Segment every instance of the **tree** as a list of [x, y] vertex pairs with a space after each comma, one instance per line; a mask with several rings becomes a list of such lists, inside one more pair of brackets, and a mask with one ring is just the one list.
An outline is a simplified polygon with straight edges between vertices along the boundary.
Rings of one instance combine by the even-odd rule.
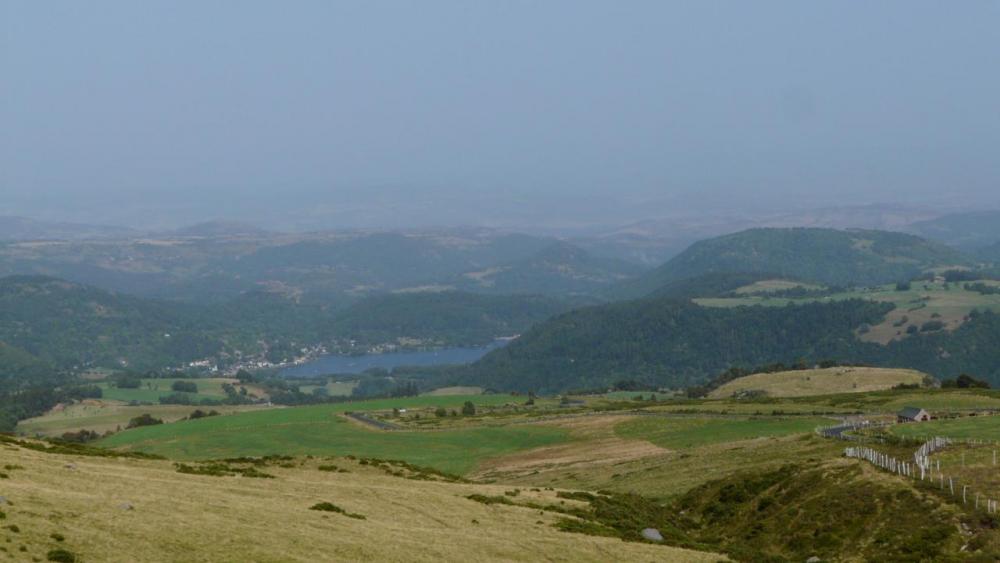
[[438, 407], [435, 411], [435, 415], [440, 418], [446, 417], [447, 415], [447, 410], [443, 407]]
[[467, 401], [463, 404], [462, 411], [463, 416], [474, 416], [476, 413], [476, 407], [471, 401]]
[[194, 393], [198, 392], [197, 384], [191, 381], [178, 380], [173, 382], [171, 389], [176, 392]]
[[140, 427], [163, 424], [163, 420], [152, 417], [149, 413], [145, 413], [130, 420], [127, 426], [128, 429]]

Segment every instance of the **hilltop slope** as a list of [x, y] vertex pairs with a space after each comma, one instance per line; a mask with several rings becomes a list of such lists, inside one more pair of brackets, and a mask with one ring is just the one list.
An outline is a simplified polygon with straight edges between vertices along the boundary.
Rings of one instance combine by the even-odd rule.
[[963, 373], [974, 374], [995, 384], [1000, 383], [1000, 349], [995, 344], [1000, 337], [1000, 314], [988, 311], [972, 311], [965, 322], [953, 330], [925, 331], [883, 345], [858, 338], [862, 325], [878, 325], [893, 308], [893, 304], [854, 299], [770, 307], [708, 308], [685, 301], [652, 298], [579, 309], [539, 324], [506, 347], [493, 351], [469, 368], [461, 383], [503, 390], [550, 392], [607, 387], [620, 380], [637, 380], [654, 385], [673, 387], [697, 385], [731, 367], [751, 368], [774, 363], [818, 362], [828, 360], [877, 366], [918, 369], [942, 379]]
[[937, 241], [962, 249], [973, 250], [994, 244], [1000, 243], [1000, 210], [991, 210], [952, 214], [929, 220], [912, 223], [905, 230], [928, 239]]
[[[15, 468], [4, 481], [4, 527], [14, 526], [18, 532], [4, 530], [10, 540], [5, 549], [10, 555], [43, 560], [51, 550], [64, 549], [84, 561], [190, 561], [193, 554], [205, 561], [467, 561], [471, 553], [484, 560], [535, 561], [541, 558], [556, 561], [658, 560], [719, 561], [721, 555], [559, 531], [554, 525], [561, 514], [503, 506], [490, 506], [464, 498], [474, 494], [502, 497], [505, 488], [498, 485], [477, 485], [391, 476], [380, 468], [345, 459], [283, 460], [255, 468], [276, 478], [251, 478], [182, 474], [168, 461], [90, 457], [39, 452], [4, 443], [4, 462]], [[309, 509], [320, 502], [329, 502], [358, 517]], [[528, 493], [542, 502], [557, 503], [555, 492]], [[318, 469], [332, 465], [344, 472]]]
[[455, 281], [455, 286], [471, 291], [514, 294], [535, 293], [561, 295], [594, 295], [604, 288], [641, 273], [645, 268], [621, 260], [596, 257], [576, 246], [565, 242], [557, 242], [524, 259], [476, 271], [466, 272]]
[[854, 329], [863, 324], [877, 322], [892, 306], [857, 300], [776, 308], [759, 307], [728, 309], [711, 309], [672, 299], [646, 299], [575, 310], [540, 324], [506, 347], [492, 352], [471, 367], [468, 383], [496, 389], [547, 392], [560, 392], [570, 389], [605, 387], [620, 379], [636, 379], [663, 386], [685, 386], [703, 381], [733, 365], [754, 366], [778, 361], [791, 363], [800, 358], [823, 359], [845, 355], [863, 345], [854, 336]]
[[801, 370], [754, 374], [738, 378], [723, 385], [709, 393], [708, 398], [721, 399], [747, 392], [762, 392], [768, 397], [795, 397], [825, 395], [845, 393], [859, 393], [889, 389], [898, 384], [921, 385], [927, 375], [914, 370], [859, 367], [834, 367], [824, 369]]
[[906, 280], [931, 267], [968, 264], [970, 259], [956, 250], [912, 235], [892, 232], [859, 230], [843, 231], [828, 229], [802, 228], [776, 229], [754, 229], [698, 242], [660, 267], [632, 281], [621, 283], [614, 291], [618, 297], [640, 297], [651, 293], [671, 282], [713, 273], [770, 273], [779, 276], [837, 286], [870, 285]]
[[13, 276], [0, 279], [0, 340], [59, 368], [68, 369], [91, 366], [158, 370], [200, 359], [260, 355], [274, 362], [292, 359], [305, 346], [324, 345], [333, 349], [350, 340], [362, 347], [408, 339], [431, 345], [485, 345], [496, 337], [519, 333], [536, 323], [571, 307], [573, 302], [538, 296], [494, 296], [453, 292], [386, 295], [361, 300], [342, 311], [280, 293], [255, 291], [226, 302], [202, 306], [143, 299], [42, 276]]

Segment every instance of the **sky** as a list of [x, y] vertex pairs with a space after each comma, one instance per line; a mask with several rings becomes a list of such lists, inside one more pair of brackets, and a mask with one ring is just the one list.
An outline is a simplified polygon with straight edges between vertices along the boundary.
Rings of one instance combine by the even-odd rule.
[[585, 227], [688, 214], [876, 203], [981, 208], [1000, 204], [1000, 0], [847, 2], [757, 1], [356, 1], [215, 1], [211, 0], [50, 2], [0, 0], [0, 214], [137, 226], [187, 224], [210, 218], [236, 219], [288, 228], [460, 225]]

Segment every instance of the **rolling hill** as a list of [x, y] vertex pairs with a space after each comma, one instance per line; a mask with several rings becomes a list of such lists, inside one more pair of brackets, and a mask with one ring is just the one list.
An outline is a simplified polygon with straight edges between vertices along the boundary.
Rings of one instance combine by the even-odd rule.
[[914, 370], [858, 367], [834, 367], [828, 368], [752, 374], [731, 381], [711, 391], [707, 397], [714, 399], [723, 399], [753, 392], [760, 393], [767, 397], [792, 397], [813, 396], [846, 393], [860, 393], [890, 389], [897, 385], [922, 385], [927, 375]]
[[802, 359], [809, 363], [830, 360], [854, 364], [916, 369], [944, 379], [966, 372], [1000, 385], [1000, 349], [994, 344], [1000, 337], [1000, 314], [987, 310], [973, 310], [961, 325], [949, 330], [920, 330], [906, 338], [882, 344], [860, 339], [863, 325], [876, 326], [895, 308], [894, 304], [860, 299], [792, 302], [775, 306], [702, 307], [687, 300], [653, 298], [578, 309], [540, 323], [505, 348], [490, 352], [458, 379], [465, 384], [505, 390], [559, 392], [576, 389], [606, 388], [621, 380], [634, 380], [665, 387], [685, 387], [702, 382], [731, 367], [749, 368], [776, 363], [790, 365]]
[[621, 379], [634, 379], [657, 385], [679, 387], [701, 382], [733, 365], [752, 366], [775, 362], [791, 363], [800, 358], [815, 359], [838, 358], [864, 346], [855, 338], [854, 329], [865, 323], [876, 323], [890, 310], [892, 306], [857, 300], [777, 308], [753, 307], [730, 309], [711, 309], [674, 299], [647, 299], [579, 309], [541, 323], [504, 348], [493, 351], [471, 367], [467, 383], [495, 389], [545, 392], [560, 392], [570, 389], [607, 387]]
[[563, 295], [595, 293], [645, 269], [615, 258], [595, 257], [574, 246], [554, 238], [484, 230], [457, 229], [440, 231], [374, 232], [268, 233], [238, 224], [210, 223], [174, 232], [140, 238], [74, 241], [12, 241], [0, 244], [0, 275], [45, 275], [137, 296], [197, 303], [220, 303], [254, 290], [275, 288], [332, 306], [344, 306], [364, 296], [401, 290], [448, 289], [487, 293], [513, 293]]
[[567, 310], [579, 302], [539, 296], [482, 295], [456, 292], [395, 294], [369, 297], [341, 310], [277, 292], [251, 292], [224, 303], [200, 305], [151, 300], [106, 291], [58, 279], [38, 276], [0, 277], [0, 341], [63, 370], [87, 367], [129, 368], [159, 370], [210, 357], [225, 364], [226, 358], [261, 356], [275, 362], [293, 359], [303, 347], [321, 345], [338, 350], [346, 341], [361, 347], [409, 341], [415, 346], [485, 345], [497, 337], [521, 333], [537, 322]]
[[581, 302], [534, 295], [487, 295], [464, 292], [445, 291], [441, 292], [409, 293], [373, 296], [362, 300], [334, 314], [330, 330], [337, 338], [354, 340], [361, 346], [396, 341], [403, 338], [425, 340], [429, 344], [458, 346], [465, 345], [482, 345], [498, 337], [520, 334], [535, 324], [555, 315], [569, 310]]
[[964, 213], [949, 214], [938, 218], [913, 223], [907, 226], [905, 230], [928, 239], [941, 242], [957, 248], [972, 251], [1000, 243], [1000, 210], [990, 210]]
[[562, 296], [598, 294], [601, 290], [643, 272], [644, 268], [628, 262], [611, 258], [599, 258], [576, 246], [565, 242], [556, 242], [527, 258], [477, 271], [465, 272], [456, 280], [455, 285], [468, 291], [508, 294], [536, 293]]
[[970, 258], [948, 247], [912, 235], [881, 231], [794, 228], [790, 229], [755, 229], [698, 242], [660, 267], [634, 280], [624, 282], [611, 291], [620, 298], [632, 298], [647, 295], [673, 282], [712, 273], [770, 273], [775, 275], [836, 286], [863, 286], [907, 280], [929, 268], [969, 264]]
[[[457, 482], [434, 474], [397, 468], [390, 475], [379, 465], [347, 458], [262, 460], [252, 464], [222, 466], [257, 469], [250, 476], [266, 475], [271, 478], [238, 478], [241, 474], [191, 473], [208, 466], [196, 464], [185, 473], [168, 460], [135, 459], [41, 451], [37, 442], [4, 443], [5, 472], [2, 511], [8, 556], [17, 561], [189, 561], [193, 556], [213, 561], [314, 561], [318, 558], [331, 561], [463, 561], [472, 553], [489, 560], [534, 561], [541, 557], [577, 561], [633, 560], [718, 561], [722, 555], [647, 543], [623, 542], [619, 538], [567, 533], [555, 526], [563, 516], [557, 512], [491, 506], [469, 499], [501, 497], [508, 486]], [[555, 490], [529, 495], [540, 503], [559, 505]]]

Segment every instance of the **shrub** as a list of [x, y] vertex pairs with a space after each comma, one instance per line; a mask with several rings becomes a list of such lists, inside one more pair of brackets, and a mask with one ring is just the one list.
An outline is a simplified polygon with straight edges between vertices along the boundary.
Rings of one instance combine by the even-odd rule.
[[367, 519], [364, 515], [348, 512], [342, 508], [330, 502], [320, 502], [310, 507], [310, 510], [314, 510], [321, 511], [338, 513], [351, 518], [362, 520]]
[[446, 417], [447, 413], [446, 409], [442, 407], [438, 407], [435, 411], [435, 415], [440, 418]]
[[192, 405], [192, 399], [189, 394], [177, 392], [172, 394], [159, 397], [159, 403], [162, 404], [185, 405]]
[[163, 424], [163, 420], [158, 419], [147, 413], [142, 414], [142, 415], [132, 418], [129, 422], [127, 426], [128, 429], [145, 426], [149, 426]]
[[76, 556], [71, 552], [64, 549], [55, 549], [48, 551], [46, 560], [59, 563], [76, 563]]
[[67, 442], [79, 443], [83, 443], [98, 439], [101, 436], [95, 431], [83, 429], [76, 432], [67, 432], [62, 434], [60, 439]]
[[115, 387], [123, 389], [137, 389], [141, 387], [142, 383], [142, 379], [134, 375], [127, 374], [123, 375], [117, 376], [111, 380]]
[[943, 322], [939, 320], [932, 320], [924, 323], [920, 328], [920, 332], [931, 332], [938, 331], [942, 330], [945, 326]]
[[198, 388], [196, 382], [181, 380], [177, 380], [171, 385], [171, 389], [176, 392], [189, 393], [198, 393]]
[[474, 416], [476, 413], [476, 408], [474, 404], [470, 401], [466, 401], [463, 405], [462, 410], [462, 414], [465, 416]]

